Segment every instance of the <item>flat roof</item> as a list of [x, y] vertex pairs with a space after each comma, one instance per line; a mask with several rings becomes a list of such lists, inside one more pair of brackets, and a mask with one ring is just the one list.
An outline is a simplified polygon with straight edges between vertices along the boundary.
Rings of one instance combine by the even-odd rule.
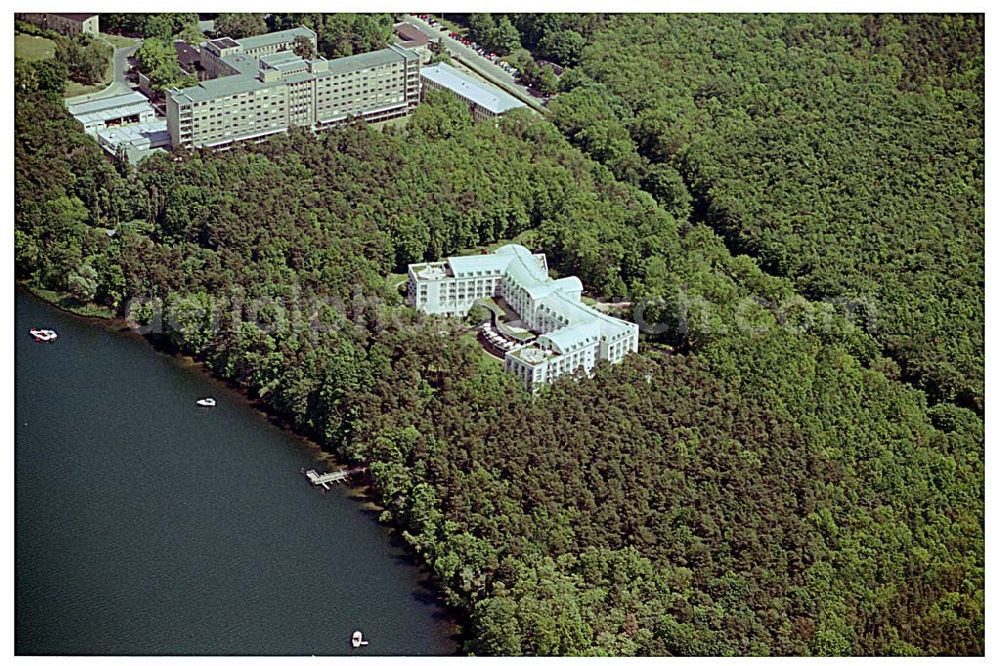
[[303, 58], [292, 51], [282, 51], [276, 53], [263, 56], [259, 59], [260, 62], [266, 65], [274, 67], [290, 62], [300, 61], [305, 62]]
[[473, 275], [477, 272], [489, 272], [498, 271], [502, 273], [506, 268], [510, 261], [509, 257], [495, 254], [487, 254], [485, 255], [453, 256], [448, 258], [448, 263], [454, 275], [458, 277], [463, 277], [469, 275]]
[[182, 41], [178, 40], [173, 43], [174, 48], [177, 55], [178, 62], [183, 66], [194, 67], [198, 65], [200, 61], [200, 51], [196, 48]]
[[294, 73], [298, 71], [309, 72], [309, 62], [290, 51], [284, 51], [263, 57], [259, 60], [261, 69], [270, 69], [275, 70], [281, 73]]
[[140, 115], [144, 113], [155, 114], [155, 110], [149, 102], [147, 101], [140, 103], [101, 110], [80, 114], [73, 114], [76, 119], [85, 126], [95, 121], [107, 121], [134, 115]]
[[538, 365], [546, 361], [553, 356], [552, 352], [545, 350], [533, 345], [519, 348], [506, 353], [508, 356], [512, 356], [521, 360], [531, 365]]
[[508, 93], [490, 84], [478, 80], [445, 63], [440, 63], [421, 69], [421, 76], [434, 83], [443, 87], [493, 113], [500, 114], [514, 108], [526, 107], [525, 104]]
[[166, 119], [158, 119], [146, 122], [102, 128], [97, 131], [98, 136], [113, 144], [140, 147], [151, 147], [168, 145], [170, 140]]
[[[244, 54], [236, 53], [222, 57], [222, 61], [238, 71], [238, 75], [247, 76], [256, 76], [258, 67], [257, 61], [253, 58]], [[226, 77], [218, 77], [221, 79]]]
[[384, 49], [335, 59], [329, 61], [329, 71], [336, 74], [352, 72], [358, 70], [390, 64], [401, 60], [418, 59], [419, 57], [414, 51], [392, 45]]
[[189, 102], [203, 102], [238, 94], [260, 90], [285, 84], [283, 80], [271, 82], [263, 82], [254, 77], [234, 75], [204, 81], [195, 86], [181, 89], [170, 93], [173, 98], [183, 103], [182, 97], [186, 97]]
[[229, 37], [223, 37], [211, 40], [208, 42], [219, 49], [233, 48], [239, 45], [236, 41]]
[[316, 33], [307, 27], [303, 26], [299, 26], [294, 28], [242, 38], [235, 41], [244, 49], [254, 49], [277, 45], [285, 42], [294, 41], [295, 37], [302, 36], [312, 39], [316, 39]]
[[145, 96], [138, 92], [134, 91], [126, 94], [89, 101], [77, 104], [67, 105], [67, 109], [71, 115], [76, 116], [103, 110], [143, 103], [149, 104], [149, 100]]
[[96, 133], [100, 145], [110, 154], [115, 154], [119, 148], [123, 148], [129, 162], [135, 164], [156, 152], [167, 152], [163, 149], [170, 146], [170, 138], [166, 119], [157, 119], [147, 122], [101, 128]]

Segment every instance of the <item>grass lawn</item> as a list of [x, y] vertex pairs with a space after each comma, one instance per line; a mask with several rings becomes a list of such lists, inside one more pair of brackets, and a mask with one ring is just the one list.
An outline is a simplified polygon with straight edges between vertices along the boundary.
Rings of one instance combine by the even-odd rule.
[[480, 359], [481, 365], [481, 370], [489, 372], [502, 372], [504, 361], [490, 353], [479, 343], [478, 334], [473, 330], [467, 330], [458, 334], [458, 338], [463, 338], [480, 347], [481, 351]]
[[81, 303], [71, 294], [38, 288], [29, 288], [32, 292], [43, 300], [54, 305], [59, 308], [82, 316], [106, 319], [114, 319], [115, 313], [112, 309], [97, 304]]
[[[32, 61], [39, 61], [54, 58], [55, 54], [55, 42], [47, 38], [17, 33], [15, 37], [15, 56]], [[67, 80], [63, 97], [70, 97], [97, 92], [104, 89], [111, 81], [113, 74], [113, 63], [109, 61], [101, 82], [93, 85], [86, 85], [71, 80]], [[115, 36], [109, 36], [119, 40], [126, 39]], [[130, 43], [135, 40], [126, 40]]]
[[100, 35], [103, 39], [109, 43], [115, 48], [124, 48], [133, 45], [138, 40], [118, 35], [110, 34], [101, 32]]
[[408, 273], [390, 273], [386, 278], [386, 286], [402, 295], [405, 290], [405, 285], [408, 278]]
[[[442, 24], [446, 27], [448, 32], [454, 32], [461, 36], [465, 36], [469, 30], [465, 26], [455, 23], [439, 15], [432, 15], [438, 23]], [[432, 26], [432, 30], [436, 29], [436, 26]]]
[[55, 53], [55, 42], [47, 38], [17, 33], [15, 36], [15, 57], [33, 61], [39, 61], [54, 57]]
[[491, 354], [484, 349], [483, 348], [481, 356], [481, 368], [484, 370], [491, 371], [502, 370], [504, 364], [503, 360]]
[[87, 85], [70, 80], [67, 80], [63, 97], [65, 98], [98, 92], [102, 90], [110, 84], [113, 73], [113, 65], [110, 61], [101, 82], [91, 85]]
[[107, 87], [112, 81], [114, 74], [114, 70], [113, 59], [109, 59], [104, 73], [100, 82], [89, 85], [67, 79], [63, 97], [66, 98], [95, 93], [100, 91]]
[[402, 128], [407, 126], [410, 119], [410, 115], [399, 117], [380, 122], [370, 124], [370, 127], [377, 130], [382, 131], [384, 127], [390, 126], [398, 128]]

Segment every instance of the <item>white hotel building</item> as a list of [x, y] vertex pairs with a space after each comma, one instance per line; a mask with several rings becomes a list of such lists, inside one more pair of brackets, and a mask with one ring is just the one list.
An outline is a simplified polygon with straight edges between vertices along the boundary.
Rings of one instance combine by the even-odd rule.
[[408, 271], [408, 303], [413, 307], [429, 314], [464, 316], [478, 299], [500, 296], [519, 314], [525, 327], [538, 334], [533, 341], [517, 346], [504, 354], [504, 369], [521, 377], [528, 390], [582, 367], [589, 373], [599, 359], [615, 363], [638, 349], [638, 325], [603, 314], [581, 302], [582, 284], [575, 275], [556, 280], [549, 278], [545, 254], [532, 254], [524, 246], [509, 244], [489, 255], [451, 257], [442, 262], [411, 264]]

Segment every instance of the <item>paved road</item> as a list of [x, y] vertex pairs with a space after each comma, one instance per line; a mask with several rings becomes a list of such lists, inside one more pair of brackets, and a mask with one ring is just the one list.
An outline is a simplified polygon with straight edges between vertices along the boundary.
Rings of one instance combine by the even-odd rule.
[[115, 49], [113, 56], [113, 73], [112, 82], [101, 91], [65, 99], [66, 104], [76, 104], [129, 93], [134, 89], [125, 81], [125, 76], [129, 68], [128, 58], [137, 51], [141, 44], [141, 40], [130, 46]]
[[402, 20], [417, 28], [430, 37], [439, 38], [452, 55], [457, 57], [485, 78], [494, 82], [537, 109], [543, 110], [540, 100], [529, 92], [527, 87], [517, 82], [514, 76], [488, 59], [481, 56], [472, 48], [459, 41], [448, 36], [448, 30], [441, 31], [418, 17], [407, 14]]

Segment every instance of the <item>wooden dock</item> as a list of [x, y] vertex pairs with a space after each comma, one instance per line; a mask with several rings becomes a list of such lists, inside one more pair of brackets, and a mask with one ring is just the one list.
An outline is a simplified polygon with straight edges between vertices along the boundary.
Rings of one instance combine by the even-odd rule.
[[304, 473], [306, 477], [313, 486], [321, 486], [326, 490], [330, 490], [330, 483], [337, 483], [348, 479], [351, 475], [366, 471], [365, 467], [341, 470], [322, 474], [314, 470], [309, 470]]

